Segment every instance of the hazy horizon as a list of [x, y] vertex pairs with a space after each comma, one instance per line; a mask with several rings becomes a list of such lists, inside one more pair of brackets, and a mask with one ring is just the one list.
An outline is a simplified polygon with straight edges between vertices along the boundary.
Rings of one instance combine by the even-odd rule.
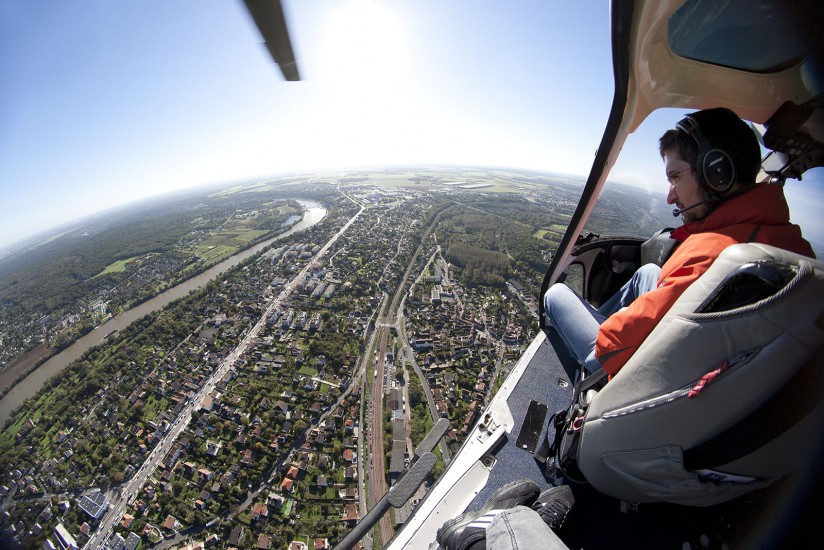
[[[520, 0], [512, 4], [425, 0], [380, 3], [368, 1], [283, 2], [303, 82], [285, 82], [263, 46], [261, 36], [241, 2], [205, 0], [197, 5], [150, 0], [137, 5], [91, 0], [55, 4], [46, 9], [25, 0], [0, 2], [0, 66], [4, 77], [0, 92], [0, 189], [2, 193], [0, 248], [96, 213], [169, 192], [298, 172], [394, 165], [453, 165], [493, 166], [587, 176], [609, 115], [613, 92], [608, 6], [600, 3], [573, 3]], [[608, 179], [665, 195], [666, 181], [657, 148], [658, 137], [683, 116], [684, 110], [672, 109], [654, 112], [628, 140]], [[824, 169], [806, 173], [802, 195], [824, 193]], [[793, 212], [801, 225], [815, 224], [816, 239], [823, 242], [817, 212], [806, 212], [806, 199]]]

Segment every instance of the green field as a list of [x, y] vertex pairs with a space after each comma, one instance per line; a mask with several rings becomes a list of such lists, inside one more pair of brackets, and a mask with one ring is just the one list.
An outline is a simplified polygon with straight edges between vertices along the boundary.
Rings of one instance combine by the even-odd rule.
[[[232, 232], [231, 234], [235, 240], [244, 244], [247, 244], [259, 238], [268, 232], [264, 230], [244, 230], [239, 232]], [[221, 236], [221, 233], [219, 233], [215, 236]]]
[[237, 249], [237, 247], [222, 245], [201, 245], [196, 247], [195, 253], [201, 260], [209, 262], [214, 260], [232, 255]]
[[206, 262], [210, 262], [221, 260], [234, 254], [241, 248], [245, 248], [251, 243], [263, 236], [267, 234], [267, 231], [246, 229], [239, 228], [236, 230], [227, 230], [217, 232], [209, 238], [195, 246], [194, 253], [202, 260]]
[[238, 185], [232, 187], [209, 195], [211, 197], [223, 197], [235, 194], [235, 193], [250, 192], [263, 192], [271, 190], [271, 186], [264, 182], [258, 182], [254, 183], [250, 183]]
[[566, 225], [558, 224], [552, 224], [549, 229], [541, 229], [536, 231], [533, 236], [538, 239], [550, 241], [559, 241], [563, 235], [566, 230]]
[[127, 265], [135, 260], [136, 260], [140, 257], [137, 256], [122, 260], [116, 261], [110, 264], [101, 272], [94, 277], [102, 276], [111, 273], [116, 273], [125, 271]]
[[302, 366], [298, 371], [298, 373], [306, 376], [315, 377], [317, 376], [317, 370], [311, 367], [307, 366]]

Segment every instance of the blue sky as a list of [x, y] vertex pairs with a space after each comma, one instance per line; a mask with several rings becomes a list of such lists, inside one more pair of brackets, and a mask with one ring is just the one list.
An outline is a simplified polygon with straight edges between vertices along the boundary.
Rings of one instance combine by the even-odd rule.
[[[589, 170], [613, 98], [607, 2], [455, 0], [324, 0], [284, 0], [303, 82], [285, 83], [263, 47], [258, 33], [240, 0], [111, 2], [107, 0], [57, 1], [3, 0], [0, 11], [0, 248], [30, 234], [88, 214], [180, 188], [300, 171], [339, 167], [406, 163], [481, 164], [531, 168], [585, 175]], [[657, 137], [680, 118], [680, 113], [656, 114], [630, 141], [613, 178], [664, 193], [663, 167], [656, 151]]]

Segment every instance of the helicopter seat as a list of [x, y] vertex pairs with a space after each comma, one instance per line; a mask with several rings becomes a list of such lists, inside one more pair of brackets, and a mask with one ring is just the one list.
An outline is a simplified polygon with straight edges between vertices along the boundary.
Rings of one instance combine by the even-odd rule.
[[649, 263], [653, 263], [659, 266], [663, 266], [674, 250], [678, 242], [670, 237], [674, 228], [669, 227], [661, 229], [640, 245], [640, 265], [644, 265]]
[[579, 433], [575, 457], [580, 472], [599, 492], [633, 502], [667, 502], [703, 506], [715, 505], [769, 484], [814, 462], [824, 425], [824, 263], [769, 246], [753, 243], [730, 246], [680, 298], [625, 366], [589, 401], [584, 417], [571, 424]]

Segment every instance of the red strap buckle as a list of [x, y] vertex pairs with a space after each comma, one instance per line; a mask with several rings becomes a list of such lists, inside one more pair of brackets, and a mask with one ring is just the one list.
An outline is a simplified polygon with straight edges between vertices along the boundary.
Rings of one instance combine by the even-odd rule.
[[725, 360], [719, 367], [714, 370], [707, 373], [698, 381], [694, 387], [689, 390], [688, 394], [688, 398], [692, 399], [698, 396], [710, 382], [711, 382], [720, 374], [729, 367], [729, 362]]

